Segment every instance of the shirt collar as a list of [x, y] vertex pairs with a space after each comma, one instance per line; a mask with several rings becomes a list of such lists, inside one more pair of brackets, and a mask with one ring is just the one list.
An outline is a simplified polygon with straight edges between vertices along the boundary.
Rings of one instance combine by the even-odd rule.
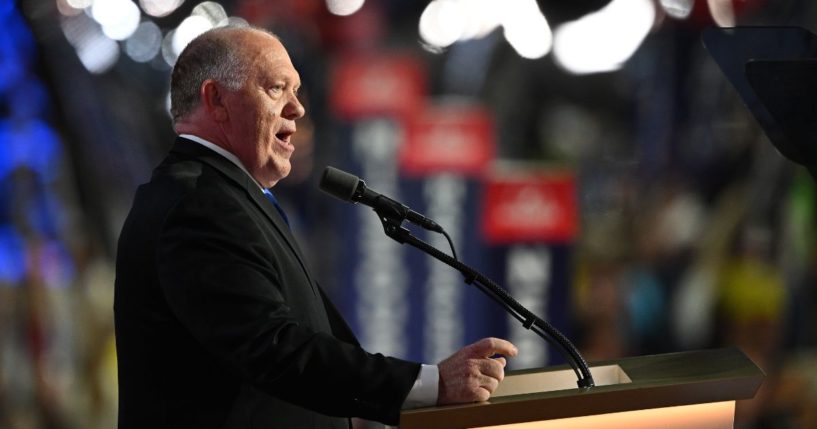
[[237, 157], [232, 153], [221, 147], [201, 137], [190, 134], [181, 134], [178, 136], [192, 141], [208, 148], [230, 161], [238, 167], [263, 191], [266, 189], [256, 181]]

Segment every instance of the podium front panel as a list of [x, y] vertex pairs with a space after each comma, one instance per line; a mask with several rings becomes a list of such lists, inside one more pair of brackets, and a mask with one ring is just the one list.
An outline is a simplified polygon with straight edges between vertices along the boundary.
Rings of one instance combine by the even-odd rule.
[[502, 425], [474, 427], [468, 429], [595, 429], [599, 428], [614, 429], [733, 429], [734, 419], [735, 401], [723, 402], [651, 409], [596, 415]]

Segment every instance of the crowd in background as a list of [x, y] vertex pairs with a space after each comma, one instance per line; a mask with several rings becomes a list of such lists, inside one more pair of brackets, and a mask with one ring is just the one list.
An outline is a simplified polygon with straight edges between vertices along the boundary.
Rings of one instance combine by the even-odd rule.
[[[572, 77], [548, 60], [520, 59], [496, 33], [432, 54], [417, 44], [416, 20], [423, 5], [370, 1], [356, 16], [330, 17], [321, 2], [239, 0], [223, 3], [236, 15], [281, 34], [302, 74], [309, 116], [300, 128], [292, 179], [281, 184], [283, 200], [313, 193], [314, 168], [334, 156], [336, 121], [327, 104], [329, 59], [359, 50], [407, 50], [425, 61], [433, 96], [477, 99], [494, 111], [500, 159], [567, 166], [577, 171], [581, 229], [574, 246], [571, 317], [577, 345], [589, 361], [712, 347], [739, 347], [767, 373], [757, 399], [739, 404], [736, 428], [809, 428], [817, 426], [817, 189], [807, 172], [780, 156], [699, 41], [700, 31], [707, 23], [662, 19], [634, 55], [619, 71]], [[41, 6], [21, 11], [9, 0], [0, 2], [0, 259], [0, 428], [114, 428], [116, 416], [116, 360], [113, 335], [112, 305], [116, 235], [136, 184], [143, 182], [173, 137], [164, 102], [169, 66], [123, 61], [104, 75], [91, 75], [81, 67], [61, 35], [46, 29], [57, 18], [52, 0], [33, 1]], [[738, 23], [817, 27], [813, 4], [793, 0], [753, 10]], [[305, 247], [317, 247], [322, 242], [303, 232]], [[322, 208], [304, 197], [305, 212]]]

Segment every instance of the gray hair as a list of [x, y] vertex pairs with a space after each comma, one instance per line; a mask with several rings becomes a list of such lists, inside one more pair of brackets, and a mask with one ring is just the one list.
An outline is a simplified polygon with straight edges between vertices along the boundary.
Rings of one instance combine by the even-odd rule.
[[210, 30], [202, 34], [189, 43], [179, 56], [172, 71], [170, 87], [171, 99], [171, 112], [174, 122], [188, 115], [198, 106], [200, 89], [203, 82], [209, 79], [214, 80], [232, 91], [240, 89], [248, 78], [248, 71], [247, 59], [241, 49], [240, 41], [235, 37], [235, 32], [258, 31], [278, 37], [266, 30], [254, 27], [244, 27], [228, 26]]

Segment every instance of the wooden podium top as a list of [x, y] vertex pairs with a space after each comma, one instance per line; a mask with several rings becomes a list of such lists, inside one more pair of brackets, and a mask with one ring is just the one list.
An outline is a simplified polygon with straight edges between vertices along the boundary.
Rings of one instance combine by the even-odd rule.
[[401, 415], [401, 428], [467, 428], [582, 416], [752, 398], [763, 381], [764, 373], [744, 354], [736, 348], [731, 348], [626, 358], [618, 360], [593, 363], [590, 367], [598, 386], [588, 389], [576, 388], [574, 372], [567, 366], [509, 371], [494, 396], [488, 402], [425, 408], [405, 411]]

